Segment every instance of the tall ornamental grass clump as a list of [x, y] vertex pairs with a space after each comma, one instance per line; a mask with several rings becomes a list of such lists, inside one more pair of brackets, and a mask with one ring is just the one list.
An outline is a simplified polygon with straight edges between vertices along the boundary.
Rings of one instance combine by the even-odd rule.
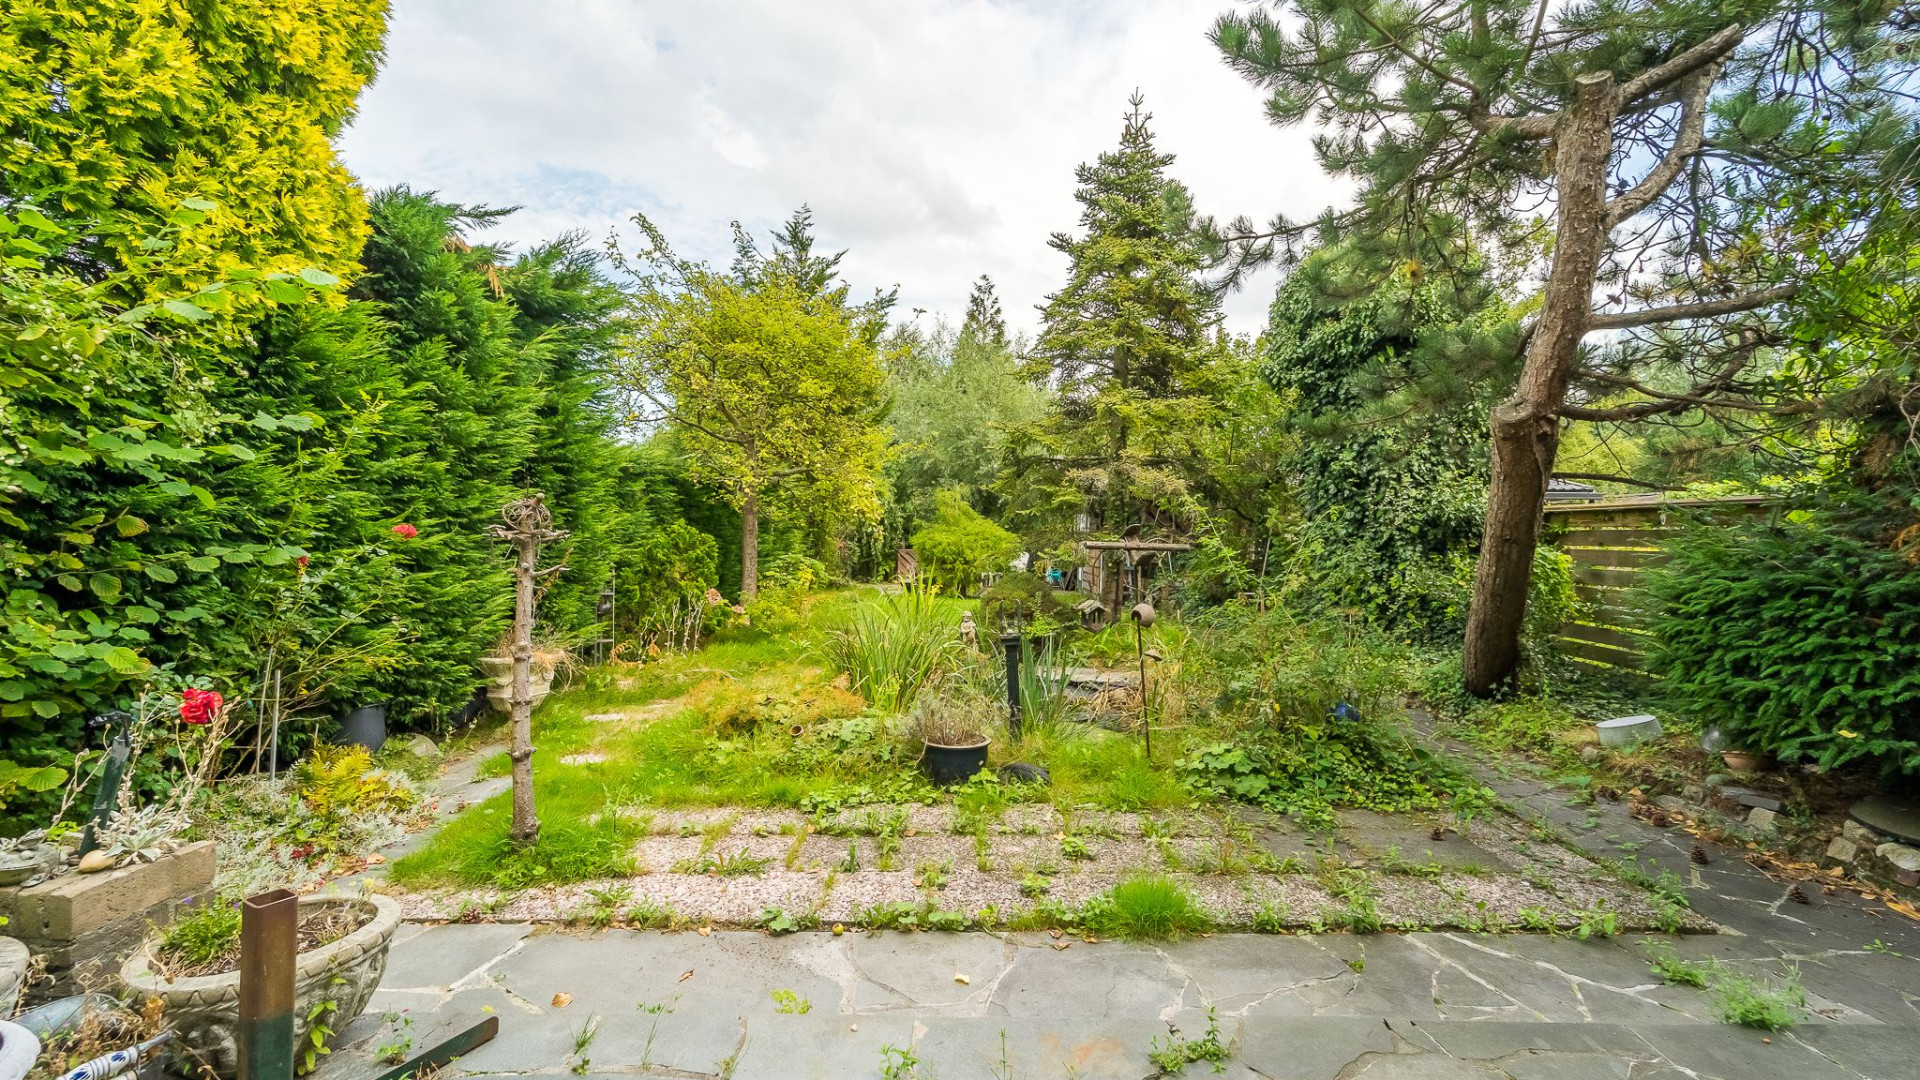
[[1888, 775], [1920, 776], [1920, 569], [1883, 544], [1818, 522], [1753, 523], [1692, 529], [1668, 544], [1670, 562], [1647, 575], [1647, 588], [1659, 607], [1651, 627], [1659, 640], [1650, 660], [1677, 708], [1713, 725], [1747, 748], [1833, 768], [1857, 765]]
[[956, 666], [962, 649], [956, 624], [951, 624], [930, 589], [910, 588], [897, 595], [883, 597], [853, 611], [846, 625], [829, 630], [822, 647], [827, 661], [850, 676], [850, 688], [878, 709], [891, 713], [902, 712], [929, 682]]

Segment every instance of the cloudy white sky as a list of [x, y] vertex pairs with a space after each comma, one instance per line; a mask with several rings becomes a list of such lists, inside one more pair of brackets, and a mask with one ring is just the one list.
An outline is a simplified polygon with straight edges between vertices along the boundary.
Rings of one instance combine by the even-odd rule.
[[[405, 182], [461, 202], [524, 207], [489, 236], [520, 243], [580, 227], [598, 238], [640, 209], [685, 253], [725, 261], [733, 218], [762, 233], [808, 202], [824, 245], [850, 250], [843, 266], [858, 291], [899, 284], [903, 318], [913, 307], [958, 316], [973, 278], [990, 273], [1015, 326], [1031, 329], [1037, 304], [1064, 279], [1064, 258], [1046, 246], [1050, 232], [1076, 227], [1072, 168], [1115, 144], [1129, 93], [1143, 91], [1162, 147], [1179, 156], [1172, 173], [1193, 189], [1202, 210], [1222, 214], [1310, 213], [1338, 195], [1312, 160], [1305, 131], [1278, 131], [1264, 121], [1259, 94], [1221, 66], [1204, 35], [1214, 15], [1237, 0], [418, 0], [395, 0], [385, 66], [341, 144], [346, 162], [370, 188]], [[1229, 326], [1257, 332], [1273, 282], [1268, 276], [1229, 302]]]

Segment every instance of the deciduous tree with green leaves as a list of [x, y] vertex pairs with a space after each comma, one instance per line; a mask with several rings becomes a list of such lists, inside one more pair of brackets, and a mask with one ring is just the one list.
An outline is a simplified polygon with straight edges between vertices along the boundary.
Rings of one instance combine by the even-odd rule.
[[[1378, 282], [1398, 273], [1439, 274], [1480, 265], [1518, 217], [1550, 214], [1552, 240], [1539, 289], [1510, 324], [1451, 344], [1448, 365], [1506, 372], [1511, 393], [1491, 410], [1491, 484], [1463, 656], [1467, 687], [1485, 694], [1505, 683], [1518, 662], [1528, 579], [1562, 423], [1571, 420], [1629, 420], [1678, 415], [1699, 409], [1777, 411], [1795, 390], [1773, 378], [1765, 353], [1781, 341], [1778, 315], [1810, 273], [1845, 257], [1866, 231], [1862, 222], [1824, 221], [1794, 198], [1888, 184], [1913, 188], [1909, 171], [1886, 171], [1889, 152], [1905, 144], [1912, 121], [1902, 112], [1913, 68], [1913, 10], [1901, 0], [1599, 0], [1562, 5], [1543, 0], [1293, 0], [1221, 16], [1211, 34], [1228, 64], [1266, 92], [1275, 123], [1322, 122], [1314, 147], [1325, 169], [1359, 182], [1355, 206], [1308, 221], [1200, 223], [1232, 279], [1243, 269], [1318, 241], [1350, 239], [1372, 253]], [[1643, 376], [1655, 364], [1685, 373], [1677, 385], [1657, 385]]]
[[697, 478], [718, 488], [741, 511], [741, 598], [750, 601], [758, 592], [761, 501], [773, 489], [803, 490], [813, 509], [871, 521], [879, 515], [877, 480], [887, 445], [880, 421], [884, 373], [875, 343], [879, 329], [846, 305], [844, 290], [831, 287], [831, 266], [822, 274], [805, 249], [794, 243], [782, 249], [795, 254], [792, 271], [766, 272], [765, 263], [750, 260], [730, 274], [674, 255], [664, 236], [642, 215], [635, 219], [647, 241], [634, 268], [637, 285], [633, 326], [615, 357], [616, 377], [629, 402], [628, 419], [637, 425], [670, 424], [677, 430]]

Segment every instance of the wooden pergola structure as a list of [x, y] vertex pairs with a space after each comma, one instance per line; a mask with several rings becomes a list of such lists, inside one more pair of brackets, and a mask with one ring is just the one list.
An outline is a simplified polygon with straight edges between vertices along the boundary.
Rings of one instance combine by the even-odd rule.
[[[1082, 540], [1078, 546], [1089, 555], [1087, 590], [1094, 595], [1082, 608], [1083, 620], [1103, 623], [1115, 612], [1126, 610], [1132, 603], [1147, 599], [1142, 581], [1141, 567], [1163, 554], [1170, 555], [1193, 550], [1193, 545], [1186, 542], [1125, 538], [1118, 540]], [[1123, 556], [1119, 571], [1115, 572], [1112, 566], [1116, 554]]]

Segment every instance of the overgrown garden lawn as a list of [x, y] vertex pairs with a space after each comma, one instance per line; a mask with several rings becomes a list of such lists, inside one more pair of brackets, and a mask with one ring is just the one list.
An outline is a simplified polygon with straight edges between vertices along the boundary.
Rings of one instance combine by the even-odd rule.
[[[1050, 770], [1050, 784], [1016, 783], [985, 774], [955, 789], [934, 788], [919, 772], [920, 743], [902, 718], [869, 705], [831, 660], [830, 636], [891, 603], [863, 589], [822, 595], [783, 633], [733, 632], [688, 655], [584, 671], [536, 713], [534, 773], [542, 836], [524, 852], [509, 843], [510, 797], [504, 793], [468, 810], [390, 870], [417, 915], [433, 918], [534, 918], [602, 925], [749, 925], [781, 930], [838, 923], [862, 927], [1046, 927], [1126, 935], [1133, 919], [1115, 906], [1128, 897], [1182, 896], [1179, 924], [1275, 930], [1447, 926], [1596, 932], [1698, 926], [1677, 888], [1629, 883], [1493, 810], [1456, 770], [1388, 728], [1351, 728], [1328, 714], [1323, 684], [1367, 688], [1369, 676], [1348, 670], [1362, 653], [1350, 635], [1293, 637], [1285, 624], [1222, 640], [1169, 624], [1155, 639], [1168, 655], [1150, 698], [1158, 716], [1151, 762], [1125, 701], [1040, 700], [1018, 742], [998, 728], [989, 764], [1028, 761]], [[1072, 645], [1075, 661], [1113, 661], [1125, 656], [1114, 633]], [[956, 634], [964, 601], [938, 599], [922, 614]], [[1315, 720], [1281, 740], [1265, 730], [1287, 709]], [[945, 679], [959, 682], [991, 671], [988, 657], [961, 658]], [[1359, 698], [1379, 709], [1385, 680]], [[504, 754], [481, 771], [504, 774]], [[1252, 660], [1272, 648], [1265, 675]], [[1144, 927], [1167, 919], [1141, 912]]]

